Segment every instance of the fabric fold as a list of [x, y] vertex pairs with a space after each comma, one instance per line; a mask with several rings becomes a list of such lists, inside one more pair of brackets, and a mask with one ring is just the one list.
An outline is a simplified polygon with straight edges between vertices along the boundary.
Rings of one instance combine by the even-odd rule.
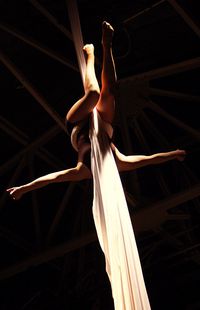
[[103, 121], [95, 107], [93, 111], [90, 127], [91, 153], [91, 168], [93, 176], [93, 217], [100, 245], [105, 255], [106, 269], [111, 285], [115, 308], [115, 310], [147, 310], [151, 309], [145, 285], [139, 256], [127, 204], [119, 174], [110, 144], [110, 139], [112, 136], [112, 127]]

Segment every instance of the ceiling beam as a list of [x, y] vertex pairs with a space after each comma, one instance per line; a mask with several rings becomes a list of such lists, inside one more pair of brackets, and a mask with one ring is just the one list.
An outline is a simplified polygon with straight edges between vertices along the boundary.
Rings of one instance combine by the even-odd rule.
[[53, 127], [48, 131], [43, 134], [37, 139], [31, 143], [22, 150], [15, 155], [9, 160], [0, 166], [0, 175], [1, 175], [7, 171], [10, 168], [24, 155], [30, 152], [32, 152], [34, 151], [42, 145], [47, 142], [60, 132], [60, 128], [56, 125]]
[[[0, 271], [0, 280], [8, 278], [26, 270], [32, 266], [36, 266], [45, 263], [62, 256], [70, 252], [75, 251], [85, 246], [97, 241], [97, 237], [96, 232], [92, 232], [86, 234], [83, 236], [60, 245], [47, 249], [42, 252], [22, 261], [4, 269]], [[182, 204], [199, 196], [200, 196], [200, 184], [198, 184], [184, 191], [180, 192], [153, 204], [140, 210], [135, 211], [131, 216], [131, 218], [134, 223], [133, 227], [136, 233], [147, 230], [152, 229], [156, 224], [155, 222], [156, 220], [154, 216], [157, 212], [165, 212], [169, 209], [173, 208], [180, 204]]]
[[[71, 32], [56, 19], [49, 11], [36, 0], [29, 0], [29, 1], [43, 16], [47, 18], [48, 21], [52, 24], [68, 38], [69, 40], [74, 41], [73, 38], [73, 36]], [[100, 66], [100, 62], [96, 55], [95, 57], [95, 63], [99, 66]], [[78, 71], [79, 71], [77, 66], [76, 68], [75, 66], [75, 70]], [[165, 1], [167, 0], [163, 0], [161, 1]]]
[[139, 16], [140, 16], [148, 12], [154, 8], [158, 6], [164, 2], [166, 2], [166, 0], [161, 0], [157, 2], [148, 7], [147, 7], [143, 10], [142, 10], [130, 17], [124, 20], [123, 23], [126, 24], [133, 21], [135, 19]]
[[[151, 153], [151, 151], [149, 146], [146, 140], [142, 130], [137, 120], [135, 118], [134, 123], [134, 129], [135, 133], [139, 140], [142, 146], [144, 146], [146, 150], [150, 155]], [[161, 189], [164, 195], [167, 196], [171, 194], [168, 186], [164, 178], [162, 173], [160, 171], [159, 167], [155, 167], [155, 175], [157, 179]]]
[[[129, 130], [127, 120], [122, 110], [122, 106], [120, 104], [119, 106], [119, 112], [120, 116], [119, 121], [120, 123], [121, 133], [123, 137], [123, 141], [125, 152], [128, 154], [133, 154], [133, 150], [132, 141]], [[128, 181], [126, 184], [126, 188], [127, 186], [128, 190], [133, 192], [135, 197], [136, 197], [136, 200], [139, 200], [140, 194], [140, 185], [138, 180], [137, 171], [131, 171], [131, 172], [128, 176]]]
[[30, 255], [32, 255], [34, 250], [34, 249], [33, 245], [28, 242], [21, 237], [21, 236], [16, 234], [16, 232], [13, 232], [7, 228], [1, 225], [0, 226], [0, 234], [2, 237], [6, 239], [12, 244], [16, 247], [20, 248], [21, 249]]
[[13, 138], [18, 142], [23, 145], [25, 145], [28, 141], [28, 137], [24, 132], [20, 130], [5, 118], [4, 117], [0, 115], [0, 128], [6, 133]]
[[[10, 179], [8, 184], [7, 184], [6, 188], [11, 188], [16, 182], [19, 177], [19, 176], [21, 173], [23, 168], [24, 168], [26, 161], [26, 156], [24, 156], [19, 163], [11, 177], [11, 179]], [[5, 205], [6, 200], [8, 197], [8, 193], [4, 190], [0, 199], [0, 210], [2, 210], [2, 209]]]
[[69, 39], [73, 41], [73, 38], [71, 32], [59, 22], [58, 21], [49, 11], [36, 0], [28, 0], [40, 13], [44, 16], [58, 29]]
[[89, 233], [83, 236], [60, 245], [48, 249], [25, 260], [15, 264], [13, 266], [6, 268], [0, 272], [0, 280], [8, 278], [14, 275], [24, 271], [30, 267], [30, 266], [34, 266], [42, 264], [61, 256], [70, 252], [75, 251], [97, 240], [96, 234], [94, 231], [93, 233]]
[[[152, 122], [144, 112], [142, 112], [141, 115], [141, 121], [143, 122], [143, 126], [146, 126], [146, 129], [149, 130], [157, 141], [159, 144], [161, 141], [161, 147], [165, 147], [167, 149], [171, 149], [172, 146], [160, 132], [155, 126]], [[187, 180], [190, 179], [193, 181], [193, 184], [198, 182], [198, 178], [194, 175], [193, 171], [187, 166], [185, 162], [182, 162], [182, 165], [184, 169], [184, 172], [187, 173]], [[199, 208], [199, 199], [197, 198], [198, 199], [194, 199], [193, 202], [195, 204], [196, 208]], [[184, 144], [179, 142], [175, 145], [182, 145]], [[191, 149], [190, 147], [190, 151], [191, 153]], [[190, 140], [191, 142], [191, 137]], [[189, 184], [188, 185], [189, 187]]]
[[12, 61], [8, 58], [4, 52], [0, 51], [0, 60], [6, 67], [21, 83], [26, 89], [35, 99], [54, 120], [66, 133], [66, 128], [64, 122], [58, 114], [53, 109], [48, 103], [46, 99], [45, 99], [28, 79]]
[[200, 96], [196, 96], [188, 94], [176, 92], [162, 89], [155, 88], [149, 87], [148, 90], [150, 95], [152, 95], [164, 97], [174, 98], [182, 101], [182, 100], [190, 102], [193, 102], [200, 103]]
[[181, 220], [179, 221], [188, 220], [190, 219], [190, 215], [188, 214], [168, 214], [167, 216], [167, 220], [173, 220], [178, 221]]
[[168, 260], [174, 258], [178, 256], [187, 253], [185, 252], [193, 251], [198, 248], [200, 247], [200, 243], [196, 243], [196, 244], [190, 246], [181, 250], [180, 250], [173, 254], [171, 254], [167, 256], [165, 256], [164, 260]]
[[196, 57], [191, 59], [167, 66], [161, 68], [153, 69], [153, 70], [138, 74], [122, 79], [121, 79], [117, 82], [122, 83], [123, 83], [139, 81], [148, 81], [159, 78], [175, 74], [182, 72], [191, 70], [196, 69], [200, 66], [200, 57]]
[[[32, 191], [31, 194], [32, 198], [32, 202], [33, 220], [35, 229], [36, 245], [37, 248], [40, 248], [42, 242], [41, 229], [41, 222], [39, 209], [39, 205], [37, 197], [37, 191]], [[30, 160], [29, 165], [29, 169], [30, 179], [33, 180], [35, 179], [34, 162], [34, 157], [32, 154], [29, 159]]]
[[197, 25], [185, 10], [178, 4], [176, 0], [167, 0], [176, 11], [183, 19], [187, 24], [193, 31], [194, 32], [196, 33], [199, 38], [200, 38], [200, 29]]
[[63, 198], [56, 214], [51, 225], [47, 236], [47, 240], [46, 243], [49, 244], [52, 238], [53, 234], [54, 234], [59, 223], [63, 215], [65, 209], [71, 196], [74, 191], [75, 187], [77, 183], [78, 182], [71, 182], [68, 187], [66, 192]]
[[190, 200], [194, 199], [200, 196], [200, 184], [196, 185], [178, 193], [174, 194], [167, 198], [161, 200], [140, 210], [137, 210], [133, 216], [133, 226], [135, 231], [138, 232], [143, 231], [147, 231], [152, 229], [156, 226], [162, 224], [160, 223], [156, 223], [157, 220], [156, 217], [159, 217], [159, 220], [167, 220], [167, 216], [168, 216], [167, 210], [171, 209]]
[[0, 29], [19, 39], [27, 44], [31, 46], [50, 57], [59, 62], [63, 64], [73, 70], [79, 72], [79, 70], [77, 66], [73, 64], [67, 59], [61, 55], [54, 51], [50, 49], [41, 43], [17, 30], [16, 30], [12, 27], [9, 25], [4, 24], [0, 23]]
[[[25, 146], [27, 146], [30, 142], [30, 140], [28, 136], [18, 128], [11, 123], [7, 120], [4, 117], [0, 116], [0, 128], [6, 133], [22, 145]], [[35, 151], [35, 154], [51, 166], [58, 169], [58, 168], [65, 167], [64, 163], [63, 163], [55, 156], [45, 149], [44, 147], [40, 147], [40, 149]]]
[[146, 128], [157, 142], [158, 144], [159, 145], [164, 148], [169, 149], [171, 146], [167, 140], [157, 127], [156, 128], [155, 123], [153, 123], [144, 111], [142, 111], [140, 120], [142, 123], [144, 128]]
[[181, 121], [164, 110], [158, 105], [155, 103], [151, 101], [149, 101], [148, 107], [151, 109], [155, 112], [162, 116], [174, 124], [178, 127], [186, 131], [192, 136], [196, 138], [198, 140], [200, 140], [200, 132], [197, 130], [186, 124], [182, 121]]

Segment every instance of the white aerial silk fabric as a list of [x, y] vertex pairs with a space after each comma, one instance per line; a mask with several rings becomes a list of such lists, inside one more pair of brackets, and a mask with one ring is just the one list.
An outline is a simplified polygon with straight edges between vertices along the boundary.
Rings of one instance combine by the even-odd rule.
[[103, 121], [95, 108], [93, 112], [90, 128], [91, 152], [91, 168], [93, 176], [94, 195], [93, 200], [93, 215], [99, 241], [102, 249], [105, 255], [106, 269], [108, 275], [111, 283], [112, 295], [114, 300], [115, 310], [150, 310], [150, 306], [142, 272], [141, 266], [136, 243], [127, 205], [122, 185], [110, 145], [108, 136], [112, 137], [112, 130], [111, 126]]

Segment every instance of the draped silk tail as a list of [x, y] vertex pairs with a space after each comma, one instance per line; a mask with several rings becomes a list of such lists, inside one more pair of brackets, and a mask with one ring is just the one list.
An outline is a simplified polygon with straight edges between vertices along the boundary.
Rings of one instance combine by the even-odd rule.
[[93, 111], [90, 127], [91, 153], [91, 166], [93, 177], [94, 194], [93, 203], [93, 215], [96, 229], [100, 245], [105, 255], [106, 269], [111, 285], [115, 308], [115, 310], [151, 310], [145, 285], [139, 256], [128, 208], [120, 178], [110, 144], [110, 139], [112, 136], [112, 127], [101, 119], [96, 107]]

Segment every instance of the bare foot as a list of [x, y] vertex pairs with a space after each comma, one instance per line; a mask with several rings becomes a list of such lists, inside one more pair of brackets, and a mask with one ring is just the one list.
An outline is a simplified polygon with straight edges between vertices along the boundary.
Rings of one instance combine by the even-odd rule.
[[92, 44], [86, 44], [83, 48], [84, 52], [88, 55], [93, 55], [94, 53], [94, 45]]
[[112, 44], [112, 40], [114, 32], [114, 31], [113, 27], [107, 22], [105, 20], [102, 24], [102, 42], [103, 46], [111, 46]]

